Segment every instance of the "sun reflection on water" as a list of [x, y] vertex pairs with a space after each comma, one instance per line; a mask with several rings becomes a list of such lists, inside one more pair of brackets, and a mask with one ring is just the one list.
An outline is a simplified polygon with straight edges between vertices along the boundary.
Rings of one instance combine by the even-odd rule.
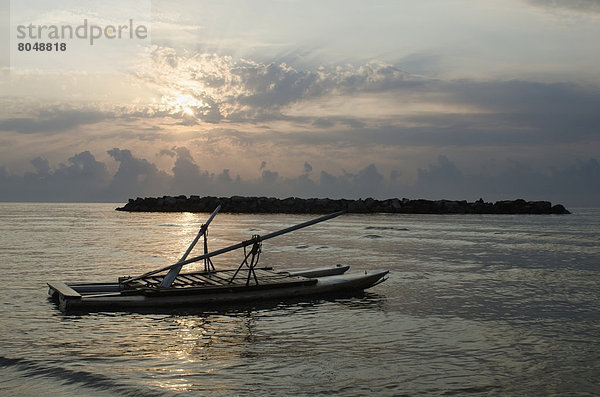
[[[169, 326], [173, 331], [170, 338], [160, 353], [161, 361], [181, 364], [164, 368], [161, 381], [156, 381], [155, 385], [163, 389], [180, 392], [189, 391], [197, 387], [197, 383], [192, 380], [200, 376], [221, 374], [226, 373], [228, 367], [240, 365], [244, 358], [244, 352], [251, 346], [245, 346], [252, 342], [253, 317], [248, 313], [238, 313], [234, 315], [216, 314], [194, 315], [175, 315], [168, 318]], [[228, 385], [210, 386], [210, 390], [226, 390]], [[190, 366], [194, 368], [193, 372], [189, 371]]]

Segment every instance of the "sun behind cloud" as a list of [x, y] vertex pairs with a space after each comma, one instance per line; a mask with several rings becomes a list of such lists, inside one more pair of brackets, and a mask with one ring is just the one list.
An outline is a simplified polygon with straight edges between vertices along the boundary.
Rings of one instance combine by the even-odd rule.
[[184, 116], [196, 116], [196, 111], [208, 107], [208, 105], [204, 103], [200, 100], [188, 94], [180, 94], [175, 96], [162, 96], [161, 102], [167, 106], [170, 110], [170, 114], [178, 114]]

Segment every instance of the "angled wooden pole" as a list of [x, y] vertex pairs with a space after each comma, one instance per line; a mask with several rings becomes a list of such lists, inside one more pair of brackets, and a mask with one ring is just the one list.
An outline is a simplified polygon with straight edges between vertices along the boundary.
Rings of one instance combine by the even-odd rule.
[[195, 238], [186, 251], [180, 259], [169, 271], [165, 276], [161, 282], [159, 286], [162, 288], [166, 288], [170, 287], [173, 282], [178, 275], [180, 271], [183, 266], [183, 260], [184, 262], [200, 238], [202, 236], [206, 234], [208, 227], [221, 208], [220, 204], [213, 212], [208, 219], [206, 223], [202, 224], [198, 233]]

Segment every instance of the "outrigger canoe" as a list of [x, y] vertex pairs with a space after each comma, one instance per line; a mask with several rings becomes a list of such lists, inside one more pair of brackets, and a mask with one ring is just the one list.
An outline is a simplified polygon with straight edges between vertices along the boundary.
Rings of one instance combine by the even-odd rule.
[[[208, 252], [206, 234], [208, 226], [219, 210], [220, 205], [202, 226], [196, 237], [179, 261], [169, 266], [134, 277], [119, 277], [116, 281], [102, 282], [48, 282], [49, 295], [57, 303], [60, 310], [64, 312], [123, 311], [176, 309], [182, 307], [209, 307], [213, 305], [253, 303], [269, 300], [358, 292], [374, 286], [386, 280], [387, 270], [348, 272], [349, 266], [341, 265], [313, 269], [278, 271], [268, 267], [257, 267], [261, 251], [261, 241], [324, 221], [343, 214], [339, 212], [328, 215], [263, 236], [255, 235], [249, 240], [212, 252]], [[240, 248], [244, 248], [244, 259], [236, 269], [216, 270], [210, 258]], [[180, 272], [184, 265], [204, 259], [204, 271]], [[204, 237], [204, 254], [188, 259], [190, 253], [200, 237]], [[250, 252], [246, 252], [247, 246], [251, 246]]]

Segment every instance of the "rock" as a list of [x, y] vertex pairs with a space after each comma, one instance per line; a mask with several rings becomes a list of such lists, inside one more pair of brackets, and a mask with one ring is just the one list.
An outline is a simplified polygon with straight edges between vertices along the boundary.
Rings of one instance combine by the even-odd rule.
[[452, 200], [398, 199], [377, 200], [371, 197], [357, 200], [318, 198], [305, 199], [294, 197], [279, 199], [272, 197], [246, 197], [242, 196], [222, 197], [192, 195], [188, 198], [184, 195], [155, 198], [150, 197], [131, 199], [124, 206], [116, 209], [120, 211], [147, 212], [211, 212], [221, 203], [223, 213], [299, 213], [322, 214], [343, 210], [349, 213], [407, 213], [430, 214], [571, 214], [562, 204], [551, 205], [548, 201], [503, 200], [492, 203], [485, 203], [482, 198], [474, 202]]
[[557, 204], [551, 207], [551, 213], [554, 214], [571, 214], [571, 212], [567, 210], [564, 206], [560, 204]]

